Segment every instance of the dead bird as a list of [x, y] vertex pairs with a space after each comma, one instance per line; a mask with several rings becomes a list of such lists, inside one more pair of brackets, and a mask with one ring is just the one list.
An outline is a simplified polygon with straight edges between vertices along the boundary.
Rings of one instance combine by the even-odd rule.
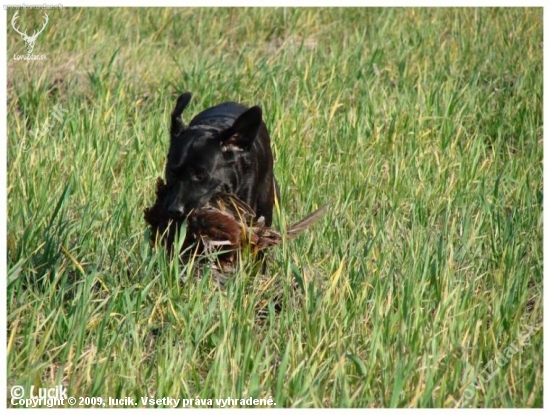
[[[194, 210], [188, 217], [188, 230], [198, 239], [202, 240], [206, 247], [224, 246], [231, 250], [249, 250], [253, 253], [259, 252], [282, 242], [284, 236], [278, 231], [265, 225], [265, 221], [263, 217], [256, 219], [251, 208], [235, 196], [231, 194], [220, 193], [215, 196], [213, 200], [203, 208]], [[290, 226], [286, 233], [287, 238], [292, 239], [298, 236], [322, 217], [325, 212], [326, 204], [300, 221]]]
[[[205, 206], [191, 211], [187, 217], [187, 228], [186, 235], [181, 248], [181, 252], [191, 253], [216, 254], [220, 272], [234, 271], [241, 251], [245, 251], [252, 254], [261, 256], [261, 252], [282, 242], [284, 236], [280, 232], [266, 225], [264, 217], [256, 218], [254, 210], [235, 195], [227, 193], [217, 193]], [[174, 220], [163, 208], [163, 199], [167, 190], [162, 179], [157, 179], [157, 200], [154, 206], [145, 210], [145, 219], [151, 229], [150, 237], [152, 243], [156, 244], [160, 239], [165, 247], [172, 253], [176, 233], [184, 220]], [[298, 236], [317, 221], [325, 214], [326, 204], [300, 221], [290, 226], [285, 234], [287, 238], [292, 239]], [[190, 249], [194, 244], [196, 249]]]

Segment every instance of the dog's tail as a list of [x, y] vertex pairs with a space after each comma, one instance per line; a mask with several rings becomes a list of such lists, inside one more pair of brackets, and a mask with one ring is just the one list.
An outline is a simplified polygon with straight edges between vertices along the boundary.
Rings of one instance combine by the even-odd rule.
[[321, 206], [321, 207], [298, 222], [290, 226], [290, 227], [287, 231], [287, 237], [291, 239], [297, 237], [321, 218], [326, 213], [326, 209], [328, 205], [328, 202]]

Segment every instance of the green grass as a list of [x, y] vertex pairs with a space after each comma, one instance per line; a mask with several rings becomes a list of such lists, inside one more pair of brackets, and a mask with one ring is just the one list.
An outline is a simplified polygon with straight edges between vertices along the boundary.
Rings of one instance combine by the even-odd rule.
[[[33, 54], [46, 54], [47, 61], [13, 61], [13, 55], [26, 52], [21, 37], [8, 27], [8, 171], [7, 384], [31, 387], [67, 386], [69, 396], [136, 398], [149, 396], [196, 399], [245, 398], [272, 398], [278, 407], [543, 407], [542, 288], [542, 9], [66, 9], [49, 11], [50, 23], [37, 40]], [[265, 278], [246, 263], [224, 291], [206, 279], [179, 284], [181, 265], [149, 247], [142, 210], [153, 202], [155, 179], [163, 174], [169, 114], [179, 93], [189, 90], [195, 95], [183, 119], [226, 99], [262, 105], [272, 140], [282, 198], [275, 225], [281, 229], [329, 200], [329, 214], [303, 236], [273, 250]], [[495, 358], [519, 338], [528, 324], [536, 331], [487, 383], [471, 386]], [[38, 141], [29, 134], [42, 126], [57, 103], [68, 112]], [[41, 23], [41, 10], [25, 10], [18, 17], [22, 27]]]

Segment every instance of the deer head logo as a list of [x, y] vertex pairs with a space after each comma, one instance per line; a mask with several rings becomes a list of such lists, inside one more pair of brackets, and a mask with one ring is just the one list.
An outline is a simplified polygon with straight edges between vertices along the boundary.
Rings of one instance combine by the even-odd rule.
[[13, 27], [15, 31], [21, 35], [25, 43], [28, 55], [32, 53], [34, 48], [35, 42], [40, 33], [44, 30], [49, 20], [48, 16], [45, 12], [44, 16], [45, 20], [43, 25], [41, 29], [37, 32], [35, 29], [32, 36], [28, 36], [25, 32], [21, 32], [18, 27], [15, 26], [18, 15], [18, 11], [16, 11], [13, 17], [11, 22]]

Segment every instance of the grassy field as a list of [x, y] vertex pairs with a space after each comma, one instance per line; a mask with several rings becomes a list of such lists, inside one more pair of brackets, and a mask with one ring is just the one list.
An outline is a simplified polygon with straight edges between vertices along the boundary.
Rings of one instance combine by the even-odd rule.
[[[179, 406], [250, 406], [244, 401], [220, 402], [216, 399], [270, 399], [275, 407], [541, 407], [543, 402], [542, 101], [542, 9], [49, 9], [49, 25], [37, 39], [34, 54], [48, 57], [40, 61], [14, 60], [13, 54], [25, 54], [25, 45], [9, 24], [14, 12], [8, 11], [8, 67], [7, 386], [22, 385], [28, 398], [32, 388], [66, 385], [68, 396], [112, 398], [133, 398], [138, 407], [164, 405], [141, 401], [142, 397], [185, 399]], [[226, 99], [261, 105], [271, 134], [282, 198], [274, 224], [281, 229], [328, 201], [329, 214], [302, 237], [273, 250], [264, 277], [247, 262], [223, 291], [207, 279], [180, 284], [179, 274], [190, 271], [149, 245], [142, 211], [153, 202], [155, 180], [162, 175], [168, 144], [168, 120], [178, 94], [187, 90], [195, 95], [183, 119]], [[40, 10], [21, 10], [18, 23], [30, 33], [43, 22]]]

